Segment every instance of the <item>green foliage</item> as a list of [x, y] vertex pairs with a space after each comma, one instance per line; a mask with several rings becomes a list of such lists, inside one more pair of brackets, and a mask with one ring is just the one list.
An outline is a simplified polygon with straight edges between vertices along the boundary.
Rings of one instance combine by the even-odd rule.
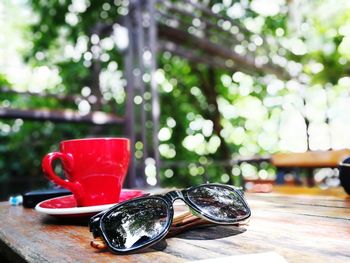
[[0, 86], [1, 86], [5, 87], [10, 85], [10, 84], [7, 79], [5, 75], [0, 73]]
[[[306, 116], [305, 109], [307, 105], [317, 112], [327, 112], [325, 107], [303, 96], [302, 86], [293, 82], [299, 80], [317, 95], [330, 87], [328, 102], [336, 106], [339, 98], [348, 92], [347, 80], [350, 54], [347, 47], [350, 40], [349, 22], [350, 18], [349, 6], [342, 8], [326, 0], [318, 1], [302, 1], [301, 5], [296, 7], [298, 12], [287, 12], [294, 8], [287, 0], [285, 4], [271, 3], [275, 9], [277, 4], [280, 11], [269, 15], [252, 7], [254, 1], [203, 1], [213, 10], [223, 16], [232, 16], [238, 28], [248, 28], [241, 34], [245, 38], [240, 44], [246, 49], [252, 42], [257, 43], [248, 53], [254, 57], [264, 56], [271, 60], [276, 54], [286, 60], [284, 67], [289, 68], [288, 61], [294, 61], [294, 68], [299, 69], [295, 80], [279, 81], [274, 76], [251, 73], [233, 72], [217, 69], [212, 72], [205, 64], [193, 64], [167, 52], [160, 54], [158, 58], [159, 89], [161, 104], [161, 125], [166, 135], [161, 141], [161, 155], [164, 166], [161, 171], [161, 183], [165, 185], [188, 186], [208, 180], [215, 182], [240, 181], [240, 176], [257, 176], [256, 169], [249, 166], [226, 166], [217, 161], [228, 161], [240, 156], [264, 155], [285, 150], [304, 151], [307, 145], [297, 146], [302, 134], [301, 128], [308, 119], [316, 125], [315, 116]], [[93, 52], [95, 30], [101, 30], [99, 41], [110, 41], [111, 28], [127, 11], [128, 1], [120, 0], [101, 1], [31, 0], [30, 5], [24, 7], [32, 12], [34, 20], [21, 28], [31, 45], [18, 51], [30, 69], [44, 68], [58, 73], [58, 80], [48, 83], [44, 90], [48, 94], [81, 95], [83, 87], [89, 87], [93, 93], [97, 81], [93, 77], [97, 67], [113, 76], [123, 73], [123, 55], [114, 44], [99, 51], [103, 61], [97, 65]], [[58, 142], [64, 139], [84, 137], [92, 135], [120, 135], [123, 127], [92, 128], [87, 125], [42, 123], [18, 120], [0, 120], [0, 180], [18, 176], [41, 177], [40, 160], [45, 153], [57, 149]], [[0, 93], [0, 107], [61, 109], [66, 108], [77, 110], [80, 101], [72, 100], [61, 101], [49, 96], [44, 98]], [[124, 113], [125, 94], [107, 85], [101, 92], [106, 102], [100, 109], [110, 112]], [[21, 91], [5, 73], [0, 72], [0, 86]], [[288, 124], [288, 118], [292, 115], [299, 116], [303, 123], [297, 129], [292, 125], [287, 128], [281, 127], [281, 123]], [[273, 178], [274, 172], [270, 165], [264, 165], [262, 174], [264, 178]], [[115, 79], [109, 80], [113, 85], [121, 87], [126, 83], [122, 75], [117, 84]], [[295, 25], [293, 13], [299, 14], [300, 23]], [[221, 36], [208, 36], [213, 41], [218, 41]], [[331, 19], [325, 15], [325, 8], [330, 15], [337, 13]], [[330, 120], [319, 118], [323, 124]], [[186, 23], [194, 23], [187, 16]], [[196, 9], [195, 14], [202, 14]], [[211, 83], [210, 77], [216, 81]]]

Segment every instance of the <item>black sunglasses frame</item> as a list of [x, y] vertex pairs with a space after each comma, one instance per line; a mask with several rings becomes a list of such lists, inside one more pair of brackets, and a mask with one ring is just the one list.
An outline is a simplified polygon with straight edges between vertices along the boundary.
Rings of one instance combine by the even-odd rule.
[[[173, 220], [174, 213], [173, 204], [175, 200], [180, 199], [183, 201], [201, 217], [202, 217], [213, 223], [224, 225], [230, 225], [247, 220], [251, 215], [250, 209], [243, 195], [243, 191], [240, 189], [229, 185], [217, 184], [203, 184], [201, 185], [192, 187], [182, 190], [171, 191], [162, 195], [154, 195], [135, 198], [118, 204], [92, 217], [89, 222], [90, 230], [95, 238], [102, 237], [109, 248], [114, 252], [118, 254], [124, 254], [132, 252], [142, 248], [148, 247], [162, 240], [168, 233]], [[104, 217], [108, 215], [120, 207], [139, 200], [143, 200], [144, 199], [155, 199], [163, 201], [167, 205], [168, 218], [166, 226], [161, 234], [160, 234], [155, 238], [148, 241], [147, 242], [135, 247], [124, 249], [115, 248], [104, 233], [103, 221]], [[247, 215], [238, 219], [214, 219], [205, 213], [195, 204], [188, 198], [188, 192], [198, 188], [204, 187], [206, 186], [212, 186], [221, 187], [235, 192], [247, 211]]]

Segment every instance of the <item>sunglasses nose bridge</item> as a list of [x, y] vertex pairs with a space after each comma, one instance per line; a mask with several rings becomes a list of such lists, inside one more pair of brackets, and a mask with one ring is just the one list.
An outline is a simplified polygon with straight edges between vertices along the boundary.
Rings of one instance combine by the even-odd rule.
[[183, 193], [181, 191], [177, 190], [176, 191], [172, 191], [167, 193], [166, 195], [168, 199], [172, 202], [173, 202], [177, 199], [184, 199]]

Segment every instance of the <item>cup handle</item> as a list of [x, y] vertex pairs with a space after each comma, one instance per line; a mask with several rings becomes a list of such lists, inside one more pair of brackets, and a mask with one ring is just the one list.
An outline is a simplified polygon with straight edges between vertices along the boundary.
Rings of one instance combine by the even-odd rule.
[[79, 182], [71, 182], [66, 179], [63, 179], [58, 176], [54, 171], [52, 167], [52, 164], [55, 159], [59, 159], [61, 160], [65, 170], [69, 173], [73, 168], [73, 158], [71, 155], [59, 152], [53, 152], [48, 154], [43, 158], [42, 163], [42, 169], [45, 175], [56, 184], [68, 189], [78, 198], [82, 196], [83, 194], [82, 187]]

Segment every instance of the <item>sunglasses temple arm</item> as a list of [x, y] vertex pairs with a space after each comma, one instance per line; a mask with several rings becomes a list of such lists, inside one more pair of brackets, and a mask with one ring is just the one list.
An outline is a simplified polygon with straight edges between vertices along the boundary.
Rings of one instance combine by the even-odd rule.
[[99, 250], [103, 250], [107, 248], [107, 246], [103, 239], [100, 237], [99, 237], [95, 239], [90, 242], [91, 247], [92, 247]]
[[186, 212], [176, 213], [177, 214], [173, 217], [172, 224], [173, 225], [179, 223], [180, 223], [185, 219], [193, 215], [192, 214], [190, 211], [184, 211]]

